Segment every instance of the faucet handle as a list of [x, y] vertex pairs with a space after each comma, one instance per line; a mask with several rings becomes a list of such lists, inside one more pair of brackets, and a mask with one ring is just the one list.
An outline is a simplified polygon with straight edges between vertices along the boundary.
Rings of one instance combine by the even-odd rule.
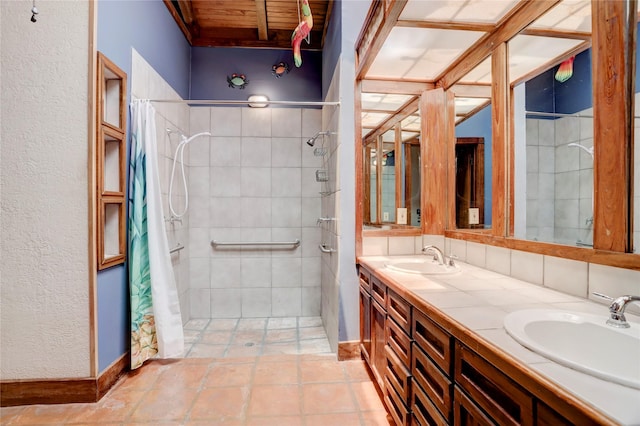
[[450, 253], [450, 255], [448, 257], [448, 265], [451, 266], [455, 266], [455, 259], [458, 259], [458, 256], [452, 253]]

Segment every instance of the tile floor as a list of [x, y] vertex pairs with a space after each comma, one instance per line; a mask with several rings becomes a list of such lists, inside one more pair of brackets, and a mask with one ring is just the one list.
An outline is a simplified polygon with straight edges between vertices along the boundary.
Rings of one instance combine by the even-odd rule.
[[185, 343], [185, 358], [223, 358], [245, 356], [255, 356], [281, 354], [331, 354], [331, 349], [320, 317], [285, 317], [281, 318], [252, 318], [230, 319], [199, 319], [191, 320], [184, 325]]
[[321, 426], [392, 425], [394, 421], [388, 416], [363, 362], [359, 360], [338, 362], [329, 345], [318, 318], [272, 318], [268, 319], [212, 320], [193, 320], [185, 325], [186, 358], [173, 360], [154, 360], [123, 378], [98, 403], [88, 404], [41, 405], [0, 408], [0, 425], [172, 425]]

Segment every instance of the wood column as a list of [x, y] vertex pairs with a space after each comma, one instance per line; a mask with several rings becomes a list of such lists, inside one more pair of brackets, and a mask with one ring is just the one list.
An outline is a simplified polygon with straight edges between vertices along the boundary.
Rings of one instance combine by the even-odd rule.
[[423, 234], [439, 235], [444, 234], [447, 214], [446, 192], [447, 188], [447, 149], [448, 143], [447, 138], [446, 115], [447, 97], [442, 87], [433, 90], [425, 91], [420, 98], [421, 128], [422, 140], [421, 144], [422, 172], [421, 180], [422, 184], [421, 199], [422, 209], [421, 218]]
[[621, 252], [630, 252], [632, 245], [632, 181], [634, 90], [634, 81], [637, 1], [633, 0], [627, 2], [592, 0], [592, 64], [594, 119], [594, 249]]
[[507, 43], [502, 43], [493, 50], [492, 58], [492, 152], [492, 235], [502, 237], [507, 236], [508, 224], [508, 184], [509, 144], [509, 90], [508, 67], [508, 48]]

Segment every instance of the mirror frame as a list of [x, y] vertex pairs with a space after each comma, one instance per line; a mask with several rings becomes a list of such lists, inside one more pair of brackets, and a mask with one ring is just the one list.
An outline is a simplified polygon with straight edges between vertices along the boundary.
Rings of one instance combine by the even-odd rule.
[[[423, 158], [422, 170], [429, 169], [430, 179], [422, 179], [422, 234], [436, 235], [546, 255], [636, 270], [640, 270], [640, 254], [631, 253], [633, 245], [633, 181], [633, 159], [631, 155], [633, 144], [635, 49], [638, 17], [634, 6], [629, 13], [625, 2], [591, 0], [592, 33], [591, 37], [594, 117], [594, 249], [517, 239], [513, 237], [514, 192], [513, 114], [512, 110], [513, 86], [508, 77], [508, 41], [520, 32], [527, 31], [527, 26], [560, 2], [556, 1], [521, 2], [518, 8], [458, 59], [437, 81], [423, 83], [427, 86], [420, 99], [423, 140], [447, 141], [446, 145], [421, 143]], [[450, 224], [455, 222], [455, 203], [442, 189], [450, 193], [455, 184], [451, 177], [455, 152], [453, 94], [451, 88], [467, 73], [487, 57], [492, 57], [492, 140], [493, 178], [492, 229], [487, 232], [454, 229]], [[374, 3], [356, 45], [356, 99], [359, 99], [366, 73], [401, 13], [405, 2], [392, 2], [383, 8], [380, 1]], [[356, 217], [356, 256], [362, 253], [362, 228], [362, 221]], [[362, 158], [356, 155], [356, 167], [360, 176]], [[356, 106], [356, 128], [360, 128], [359, 111]], [[396, 231], [380, 235], [397, 236], [402, 234]], [[358, 204], [359, 183], [356, 178], [356, 195]], [[609, 78], [610, 72], [615, 72], [619, 78]], [[361, 147], [361, 138], [356, 137], [356, 146]], [[357, 205], [356, 216], [361, 213], [361, 205]], [[610, 52], [624, 53], [611, 56]], [[606, 25], [615, 21], [619, 25]]]

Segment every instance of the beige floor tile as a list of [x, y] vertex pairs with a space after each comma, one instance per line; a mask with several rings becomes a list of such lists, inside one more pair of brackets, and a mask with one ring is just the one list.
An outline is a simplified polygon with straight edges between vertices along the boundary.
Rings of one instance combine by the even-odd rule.
[[234, 331], [223, 330], [225, 331], [215, 331], [207, 331], [203, 332], [199, 343], [209, 344], [214, 345], [226, 345], [230, 343]]
[[264, 337], [265, 332], [262, 330], [240, 330], [235, 332], [232, 338], [231, 343], [233, 345], [244, 345], [249, 344], [258, 345], [262, 344]]
[[204, 387], [244, 386], [250, 384], [254, 368], [254, 363], [222, 363], [222, 364], [214, 364], [208, 372], [204, 381]]
[[229, 358], [246, 357], [254, 357], [260, 355], [262, 351], [262, 345], [244, 346], [233, 346], [229, 346], [226, 351], [225, 356]]
[[390, 415], [385, 411], [373, 411], [371, 412], [363, 412], [361, 413], [363, 420], [363, 426], [395, 426], [395, 423]]
[[288, 384], [296, 384], [299, 382], [298, 377], [298, 367], [297, 362], [271, 362], [267, 363], [259, 363], [256, 367], [253, 383], [255, 385], [265, 385]]
[[190, 351], [187, 356], [189, 358], [214, 358], [223, 357], [225, 353], [227, 346], [225, 345], [215, 345], [199, 344], [195, 344]]
[[131, 415], [130, 420], [136, 422], [161, 421], [182, 421], [191, 407], [199, 391], [192, 388], [184, 388], [177, 392], [170, 387], [160, 389], [153, 389], [147, 392]]
[[298, 343], [294, 341], [294, 342], [273, 343], [269, 344], [265, 344], [262, 349], [262, 353], [265, 355], [274, 355], [299, 354]]
[[342, 369], [340, 361], [323, 359], [311, 361], [307, 361], [303, 358], [300, 364], [301, 383], [328, 382], [343, 382], [346, 380], [346, 376]]
[[299, 391], [299, 385], [270, 385], [266, 386], [253, 386], [249, 404], [248, 416], [276, 416], [299, 415], [301, 414]]
[[267, 343], [273, 343], [296, 342], [298, 333], [296, 329], [276, 329], [274, 330], [267, 330], [264, 342]]
[[351, 388], [356, 397], [356, 402], [357, 400], [359, 410], [364, 411], [384, 411], [385, 408], [375, 386], [372, 382], [354, 382], [350, 383]]
[[154, 387], [156, 389], [167, 387], [173, 387], [174, 389], [189, 388], [199, 388], [209, 368], [209, 364], [192, 364], [176, 362], [175, 364], [169, 365], [161, 372], [158, 378], [155, 382]]
[[302, 385], [303, 399], [303, 412], [306, 414], [316, 414], [342, 412], [354, 412], [356, 409], [348, 384], [342, 383], [322, 383], [318, 384], [306, 384]]
[[312, 415], [305, 416], [305, 426], [327, 426], [331, 425], [352, 426], [360, 425], [360, 418], [357, 412], [351, 413], [336, 413]]
[[[305, 425], [303, 416], [269, 416], [267, 417], [249, 417], [246, 421], [246, 426], [301, 426]], [[324, 426], [332, 426], [328, 424]]]
[[370, 381], [371, 377], [369, 375], [365, 361], [359, 360], [352, 361], [346, 361], [342, 362], [343, 367], [349, 381]]
[[240, 420], [244, 417], [248, 401], [249, 391], [249, 387], [245, 386], [233, 387], [203, 389], [197, 397], [189, 415], [189, 420], [233, 420], [231, 419]]
[[[45, 424], [65, 424], [66, 420], [82, 412], [86, 404], [65, 404], [63, 405], [34, 405], [25, 407], [18, 415], [13, 418], [12, 422], [6, 424], [36, 425]], [[3, 425], [5, 424], [3, 419]]]

